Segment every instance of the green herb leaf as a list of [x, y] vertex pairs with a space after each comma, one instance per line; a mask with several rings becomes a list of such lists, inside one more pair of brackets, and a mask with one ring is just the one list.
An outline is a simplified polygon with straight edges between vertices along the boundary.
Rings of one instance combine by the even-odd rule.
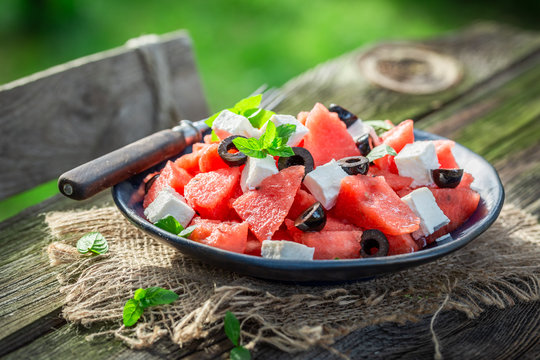
[[81, 237], [77, 242], [76, 246], [78, 251], [82, 254], [86, 254], [90, 251], [97, 254], [103, 254], [108, 252], [108, 244], [102, 234], [98, 232], [90, 232]]
[[248, 119], [252, 125], [254, 127], [259, 129], [260, 128], [267, 122], [269, 121], [271, 117], [276, 114], [272, 111], [263, 109], [258, 109], [258, 111], [248, 117]]
[[151, 306], [153, 306], [169, 304], [175, 301], [179, 298], [178, 294], [170, 290], [165, 289], [158, 287], [151, 287], [146, 289], [146, 293], [145, 297], [140, 300], [144, 308]]
[[248, 156], [258, 158], [265, 158], [266, 156], [265, 152], [261, 150], [260, 144], [258, 140], [254, 138], [241, 138], [239, 137], [232, 140], [234, 144], [238, 150]]
[[215, 131], [213, 130], [212, 129], [211, 136], [211, 141], [217, 141], [219, 142], [220, 140]]
[[209, 127], [212, 127], [214, 120], [220, 115], [222, 111], [219, 111], [211, 116], [207, 119], [206, 118], [205, 122]]
[[133, 297], [135, 300], [139, 300], [143, 299], [146, 295], [147, 290], [140, 288], [136, 290]]
[[244, 112], [245, 110], [259, 107], [262, 99], [262, 94], [258, 94], [247, 98], [245, 98], [236, 103], [231, 111], [236, 112], [234, 113], [240, 114]]
[[372, 149], [370, 153], [366, 156], [367, 158], [370, 162], [388, 155], [396, 156], [397, 154], [394, 149], [386, 144], [382, 144]]
[[274, 123], [268, 120], [265, 132], [259, 139], [259, 143], [262, 150], [263, 149], [270, 147], [276, 135], [276, 127]]
[[123, 311], [123, 321], [124, 325], [128, 327], [134, 325], [138, 321], [142, 314], [144, 310], [144, 308], [139, 300], [131, 299], [126, 302]]
[[240, 327], [240, 323], [236, 317], [232, 312], [228, 311], [227, 311], [225, 316], [224, 323], [225, 332], [227, 336], [230, 340], [235, 346], [239, 346]]
[[237, 346], [230, 351], [230, 359], [233, 360], [249, 360], [251, 359], [251, 355], [249, 351], [245, 348], [241, 346]]
[[161, 219], [157, 222], [154, 225], [164, 230], [174, 234], [176, 235], [180, 233], [184, 229], [182, 225], [172, 216], [170, 216], [170, 215], [166, 217]]
[[188, 238], [196, 228], [198, 226], [194, 225], [191, 225], [193, 226], [190, 226], [181, 231], [178, 235], [181, 237]]
[[270, 155], [274, 156], [285, 157], [290, 157], [295, 155], [294, 152], [291, 147], [285, 146], [277, 148], [268, 148], [267, 151]]
[[379, 136], [383, 133], [393, 128], [392, 127], [392, 126], [386, 122], [382, 120], [366, 120], [368, 121], [363, 121], [363, 123], [372, 127], [373, 127], [377, 135]]
[[278, 126], [276, 129], [276, 137], [283, 138], [282, 143], [286, 144], [290, 137], [296, 130], [296, 125], [292, 124], [285, 124]]

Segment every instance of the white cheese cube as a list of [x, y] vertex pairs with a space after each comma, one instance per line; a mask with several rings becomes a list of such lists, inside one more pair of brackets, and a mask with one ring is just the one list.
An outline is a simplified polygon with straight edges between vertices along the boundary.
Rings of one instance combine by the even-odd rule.
[[279, 172], [274, 159], [272, 156], [269, 155], [265, 158], [261, 159], [257, 158], [249, 157], [241, 175], [241, 187], [244, 192], [255, 189], [266, 178]]
[[338, 164], [333, 158], [331, 161], [314, 169], [314, 170], [307, 174], [304, 180], [304, 184], [315, 198], [322, 204], [325, 209], [329, 210], [335, 205], [340, 189], [342, 179], [348, 175]]
[[[309, 131], [309, 129], [305, 126], [293, 116], [287, 115], [276, 114], [271, 117], [269, 121], [272, 121], [276, 127], [287, 124], [292, 124], [296, 126], [295, 132], [290, 136], [287, 145], [292, 147], [298, 145], [300, 142]], [[262, 135], [266, 130], [268, 121], [260, 129]]]
[[287, 260], [313, 260], [314, 252], [315, 249], [295, 242], [282, 240], [263, 240], [261, 248], [261, 255], [263, 258]]
[[241, 115], [236, 114], [228, 110], [223, 110], [217, 118], [213, 122], [212, 128], [220, 138], [223, 138], [232, 135], [239, 135], [244, 136], [249, 138], [252, 137], [259, 138], [261, 134], [259, 130], [253, 127], [250, 122], [247, 118]]
[[185, 199], [171, 188], [165, 188], [159, 192], [154, 201], [144, 210], [144, 214], [150, 222], [155, 223], [161, 219], [170, 215], [174, 217], [182, 226], [187, 227], [191, 220], [195, 214], [195, 212], [185, 201]]
[[438, 206], [432, 193], [427, 187], [422, 187], [413, 191], [400, 199], [406, 203], [409, 207], [421, 220], [420, 225], [420, 229], [413, 234], [414, 239], [431, 234], [443, 226], [449, 223], [449, 219]]
[[435, 242], [440, 243], [440, 244], [448, 242], [453, 240], [452, 236], [450, 234], [446, 234], [436, 239]]
[[439, 165], [434, 144], [430, 141], [418, 141], [411, 144], [407, 144], [394, 159], [400, 176], [410, 177], [413, 178], [412, 187], [427, 185], [431, 184], [432, 180], [430, 170], [439, 168]]

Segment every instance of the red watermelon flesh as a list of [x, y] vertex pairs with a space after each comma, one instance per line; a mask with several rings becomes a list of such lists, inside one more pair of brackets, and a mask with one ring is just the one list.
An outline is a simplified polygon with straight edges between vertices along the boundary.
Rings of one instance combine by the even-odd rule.
[[245, 254], [255, 256], [261, 256], [261, 250], [262, 244], [258, 239], [253, 236], [252, 237], [248, 236], [248, 239], [246, 245]]
[[324, 260], [325, 259], [330, 260], [338, 258], [339, 259], [345, 259], [360, 258], [360, 242], [362, 234], [362, 231], [323, 231], [321, 232], [306, 232], [302, 233], [299, 242], [309, 247], [315, 248], [314, 259]]
[[449, 219], [450, 223], [438, 230], [427, 238], [427, 242], [431, 243], [439, 237], [456, 229], [462, 225], [475, 211], [478, 206], [480, 198], [478, 193], [468, 188], [458, 188], [452, 189], [430, 189], [432, 192], [438, 205], [443, 212]]
[[469, 173], [464, 172], [460, 183], [457, 187], [458, 188], [470, 188], [471, 183], [474, 181], [474, 177]]
[[345, 124], [341, 121], [336, 113], [330, 112], [324, 105], [317, 103], [308, 115], [305, 126], [309, 129], [309, 133], [304, 137], [304, 148], [309, 150], [314, 160], [315, 166], [323, 165], [333, 159], [338, 160], [345, 157], [361, 155], [352, 137], [348, 132]]
[[228, 218], [229, 206], [229, 199], [233, 193], [240, 179], [240, 167], [231, 167], [233, 168], [221, 169], [205, 173], [199, 173], [184, 187], [184, 194], [187, 202], [201, 217], [209, 219], [223, 220]]
[[386, 181], [391, 188], [396, 192], [410, 186], [413, 180], [412, 178], [408, 177], [400, 176], [391, 172], [388, 170], [382, 170], [375, 167], [370, 167], [367, 175], [376, 176], [383, 176]]
[[455, 142], [451, 140], [435, 140], [433, 142], [435, 146], [437, 156], [439, 164], [440, 164], [440, 168], [445, 169], [455, 169], [459, 168], [457, 163], [452, 152], [452, 148], [455, 146]]
[[322, 231], [360, 231], [361, 229], [354, 225], [349, 223], [345, 220], [338, 219], [330, 216], [327, 216], [327, 220], [325, 225]]
[[190, 225], [196, 225], [196, 228], [190, 236], [190, 239], [207, 245], [226, 250], [239, 253], [243, 253], [246, 251], [246, 247], [248, 234], [248, 223], [225, 222], [217, 220], [209, 220], [198, 217], [193, 219]]
[[304, 125], [305, 125], [307, 119], [309, 114], [309, 112], [303, 111], [297, 115], [297, 120]]
[[386, 235], [389, 243], [389, 250], [388, 255], [396, 255], [410, 253], [414, 252], [419, 250], [420, 248], [416, 242], [412, 237], [411, 234], [403, 234], [395, 236]]
[[[381, 138], [384, 144], [391, 146], [398, 154], [406, 144], [414, 142], [413, 121], [409, 119], [402, 122], [397, 126], [382, 134]], [[380, 169], [387, 170], [397, 174], [398, 173], [396, 165], [395, 166], [394, 156], [387, 155], [382, 158], [374, 160], [374, 162]]]
[[397, 235], [414, 232], [419, 229], [420, 220], [404, 202], [403, 202], [386, 182], [383, 177], [373, 177], [361, 175], [347, 176], [341, 182], [341, 187], [336, 204], [333, 210], [333, 215], [347, 220], [359, 227], [365, 229], [377, 229], [386, 234], [393, 235]]
[[169, 160], [160, 173], [160, 175], [154, 182], [145, 196], [143, 203], [143, 208], [145, 208], [156, 198], [158, 193], [166, 186], [170, 186], [178, 193], [182, 195], [184, 194], [184, 187], [193, 177], [184, 169], [179, 167]]
[[214, 143], [209, 145], [204, 149], [201, 150], [201, 155], [199, 159], [199, 168], [201, 172], [207, 172], [216, 170], [221, 169], [229, 168], [229, 165], [226, 164], [218, 153], [218, 149], [219, 145], [218, 143]]
[[286, 217], [289, 219], [295, 220], [297, 218], [308, 208], [318, 201], [308, 192], [302, 189], [299, 189], [296, 194], [292, 205]]
[[176, 165], [182, 168], [192, 175], [194, 176], [200, 172], [199, 165], [200, 152], [195, 152], [191, 153], [185, 154], [178, 158], [175, 162]]
[[293, 166], [282, 170], [278, 173], [268, 177], [262, 181], [258, 189], [246, 192], [233, 202], [233, 207], [241, 218], [249, 224], [249, 228], [261, 242], [267, 239], [271, 239], [273, 234], [280, 227], [289, 211], [295, 196], [301, 184], [304, 173], [304, 166]]

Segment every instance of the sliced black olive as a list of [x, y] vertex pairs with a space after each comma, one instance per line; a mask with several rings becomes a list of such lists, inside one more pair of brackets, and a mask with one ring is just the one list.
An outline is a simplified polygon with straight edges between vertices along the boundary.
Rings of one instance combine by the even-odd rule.
[[311, 231], [319, 231], [323, 229], [326, 223], [326, 215], [324, 210], [320, 202], [317, 202], [304, 211], [295, 221], [295, 226], [302, 231], [306, 232]]
[[331, 104], [328, 111], [337, 113], [339, 118], [346, 124], [347, 128], [351, 126], [355, 121], [357, 121], [358, 117], [349, 111], [340, 106], [335, 104]]
[[454, 188], [458, 186], [462, 178], [463, 174], [463, 169], [432, 169], [431, 173], [434, 183], [440, 188]]
[[349, 175], [356, 175], [360, 174], [362, 175], [366, 175], [369, 169], [369, 161], [366, 157], [360, 156], [353, 156], [349, 157], [343, 158], [337, 161], [338, 165]]
[[145, 194], [148, 193], [148, 192], [155, 181], [160, 175], [161, 174], [156, 174], [150, 178], [145, 184]]
[[242, 136], [234, 135], [228, 137], [221, 141], [218, 147], [218, 152], [219, 156], [223, 159], [225, 163], [232, 167], [236, 166], [240, 166], [247, 161], [247, 157], [243, 152], [230, 153], [229, 151], [234, 149], [238, 150], [234, 144], [232, 140], [239, 137], [246, 138]]
[[365, 134], [354, 140], [359, 151], [362, 156], [366, 156], [368, 155], [372, 148], [371, 139], [369, 135], [370, 134]]
[[280, 157], [278, 161], [278, 169], [281, 170], [292, 166], [299, 165], [303, 165], [305, 168], [305, 176], [314, 169], [314, 162], [313, 158], [311, 154], [307, 149], [300, 147], [291, 147], [295, 155], [288, 157]]
[[389, 249], [389, 245], [388, 241], [386, 237], [381, 231], [373, 229], [363, 231], [360, 243], [361, 247], [360, 253], [363, 258], [376, 257], [387, 256]]

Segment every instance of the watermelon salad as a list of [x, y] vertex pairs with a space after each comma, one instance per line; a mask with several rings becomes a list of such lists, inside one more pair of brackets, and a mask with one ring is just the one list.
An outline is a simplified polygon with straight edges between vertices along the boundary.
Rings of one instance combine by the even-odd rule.
[[232, 108], [220, 112], [207, 119], [213, 134], [204, 136], [204, 142], [194, 144], [192, 151], [166, 163], [162, 170], [148, 175], [141, 184], [145, 193], [143, 201], [144, 214], [148, 221], [166, 230], [190, 240], [228, 251], [273, 259], [292, 260], [335, 260], [397, 255], [415, 252], [447, 237], [473, 214], [479, 203], [479, 194], [470, 187], [473, 177], [459, 167], [451, 150], [455, 144], [452, 140], [414, 141], [413, 120], [406, 120], [395, 126], [389, 121], [364, 121], [340, 106], [332, 105], [328, 108], [318, 102], [310, 112], [302, 112], [295, 116], [278, 114], [259, 108], [260, 95], [240, 101]]

